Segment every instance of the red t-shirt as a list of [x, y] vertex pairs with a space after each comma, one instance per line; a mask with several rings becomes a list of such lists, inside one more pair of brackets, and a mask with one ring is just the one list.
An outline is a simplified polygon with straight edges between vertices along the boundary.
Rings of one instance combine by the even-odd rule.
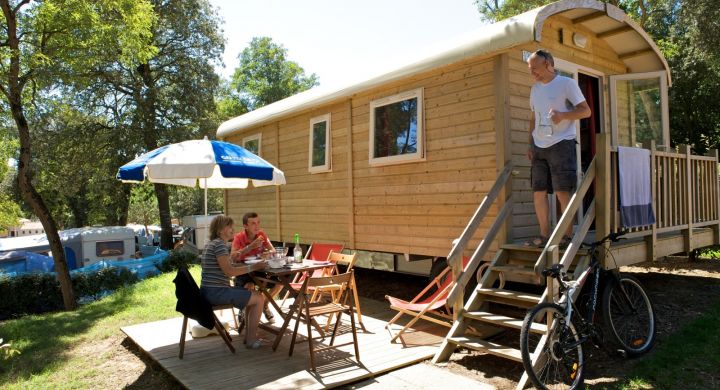
[[[273, 249], [273, 248], [266, 234], [260, 229], [255, 237], [262, 237], [264, 241], [264, 245], [260, 247], [251, 250], [244, 254], [238, 254], [238, 259], [243, 260], [247, 257], [256, 256], [260, 256], [265, 249]], [[250, 240], [248, 236], [246, 231], [243, 229], [240, 233], [236, 234], [233, 240], [232, 245], [232, 251], [238, 251], [242, 249], [251, 244], [254, 240]]]

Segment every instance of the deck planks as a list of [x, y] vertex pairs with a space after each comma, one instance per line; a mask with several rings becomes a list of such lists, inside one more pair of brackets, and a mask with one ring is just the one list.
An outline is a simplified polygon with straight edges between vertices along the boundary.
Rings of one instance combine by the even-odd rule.
[[[361, 298], [365, 332], [358, 326], [358, 337], [361, 365], [355, 359], [348, 317], [344, 315], [335, 344], [351, 343], [340, 348], [316, 353], [317, 374], [310, 370], [305, 324], [300, 324], [298, 338], [303, 341], [296, 343], [293, 356], [288, 356], [291, 334], [287, 332], [274, 353], [269, 345], [257, 350], [247, 350], [241, 342], [242, 338], [232, 331], [233, 344], [237, 352], [233, 355], [217, 335], [196, 339], [187, 335], [184, 360], [177, 357], [182, 317], [124, 327], [122, 331], [188, 389], [250, 388], [265, 389], [320, 389], [331, 388], [365, 379], [428, 359], [434, 355], [448, 329], [420, 322], [414, 331], [407, 332], [403, 337], [404, 343], [390, 343], [391, 336], [385, 326], [387, 321], [394, 313], [389, 310], [387, 303]], [[274, 335], [261, 330], [261, 337], [271, 339]], [[315, 339], [324, 345], [328, 345], [329, 337], [324, 340]], [[295, 325], [291, 322], [290, 329]]]

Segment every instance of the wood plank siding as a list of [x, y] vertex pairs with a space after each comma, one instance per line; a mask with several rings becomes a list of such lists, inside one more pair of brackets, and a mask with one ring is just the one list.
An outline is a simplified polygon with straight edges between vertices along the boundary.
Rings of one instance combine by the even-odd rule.
[[[241, 144], [243, 137], [262, 132], [261, 156], [284, 171], [288, 182], [282, 187], [228, 191], [227, 213], [238, 221], [245, 211], [254, 210], [260, 213], [263, 227], [273, 240], [290, 241], [296, 231], [304, 242], [322, 241], [339, 242], [354, 249], [435, 256], [447, 256], [452, 240], [460, 235], [468, 219], [494, 182], [497, 174], [496, 89], [494, 74], [497, 58], [493, 57], [471, 60], [427, 72], [396, 82], [262, 126], [235, 134], [226, 141]], [[369, 131], [369, 105], [370, 101], [417, 88], [424, 88], [425, 161], [371, 167], [368, 157]], [[308, 135], [310, 118], [331, 113], [332, 172], [312, 174], [308, 172]], [[481, 229], [474, 241], [476, 245], [486, 228]], [[279, 211], [280, 226], [275, 222]], [[490, 216], [498, 212], [495, 206]]]

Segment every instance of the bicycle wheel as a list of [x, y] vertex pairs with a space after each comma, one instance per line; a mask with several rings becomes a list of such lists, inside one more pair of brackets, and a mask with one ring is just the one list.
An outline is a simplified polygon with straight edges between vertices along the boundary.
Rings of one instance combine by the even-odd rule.
[[[620, 275], [617, 279], [611, 278], [610, 283], [603, 292], [602, 321], [606, 334], [612, 335], [605, 340], [610, 346], [625, 351], [628, 357], [634, 357], [648, 352], [653, 346], [656, 333], [656, 316], [651, 302], [643, 287], [637, 279], [628, 275]], [[621, 285], [625, 292], [620, 289]]]
[[[582, 346], [578, 332], [573, 323], [566, 323], [564, 317], [564, 309], [556, 304], [542, 303], [530, 310], [525, 317], [522, 325], [520, 339], [520, 346], [523, 364], [529, 378], [535, 387], [539, 389], [577, 389], [582, 388], [583, 382], [584, 359]], [[535, 364], [532, 364], [531, 357], [541, 340], [548, 340], [538, 353]], [[551, 328], [546, 337], [544, 333], [539, 332], [548, 322], [548, 315], [551, 320]]]

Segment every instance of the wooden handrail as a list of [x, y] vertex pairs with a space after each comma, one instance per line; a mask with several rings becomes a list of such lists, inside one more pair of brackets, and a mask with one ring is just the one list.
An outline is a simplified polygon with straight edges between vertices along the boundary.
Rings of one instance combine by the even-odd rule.
[[503, 206], [500, 212], [494, 222], [476, 250], [471, 257], [466, 268], [459, 276], [448, 297], [448, 303], [454, 303], [457, 299], [459, 294], [464, 291], [465, 287], [475, 273], [476, 268], [494, 240], [495, 236], [506, 219], [510, 215], [513, 208], [512, 199], [509, 199]]
[[[576, 213], [583, 201], [584, 197], [596, 176], [596, 160], [594, 157], [588, 168], [579, 188], [572, 196], [566, 209], [562, 215], [534, 266], [534, 272], [539, 276], [543, 268], [547, 267], [547, 259], [549, 248], [559, 244], [563, 236], [571, 224]], [[575, 245], [576, 249], [582, 236], [575, 234], [573, 238], [573, 242], [578, 241]]]
[[473, 254], [467, 266], [462, 271], [462, 255], [468, 243], [477, 230], [482, 220], [487, 214], [495, 200], [506, 185], [514, 167], [514, 163], [510, 160], [506, 164], [488, 193], [483, 199], [457, 241], [451, 249], [447, 257], [448, 265], [454, 269], [461, 269], [461, 273], [455, 273], [456, 282], [448, 298], [448, 304], [452, 305], [457, 301], [469, 280], [474, 273], [479, 264], [480, 260], [489, 247], [495, 235], [506, 219], [512, 209], [512, 205], [508, 206], [512, 199], [511, 195], [507, 198], [501, 212], [495, 220], [488, 233], [479, 246]]

